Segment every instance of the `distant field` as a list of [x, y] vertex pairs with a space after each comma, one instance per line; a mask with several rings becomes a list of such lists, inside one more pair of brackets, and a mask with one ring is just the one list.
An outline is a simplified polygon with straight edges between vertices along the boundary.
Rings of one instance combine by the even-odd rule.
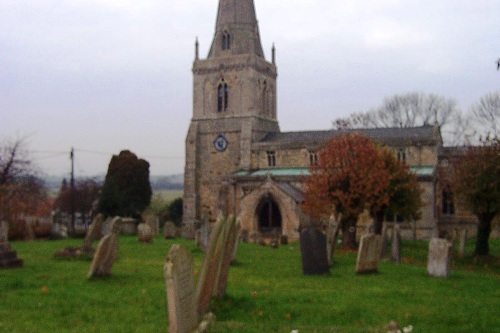
[[183, 194], [183, 190], [157, 190], [153, 191], [153, 199], [157, 199], [162, 201], [168, 203], [178, 198], [182, 198]]

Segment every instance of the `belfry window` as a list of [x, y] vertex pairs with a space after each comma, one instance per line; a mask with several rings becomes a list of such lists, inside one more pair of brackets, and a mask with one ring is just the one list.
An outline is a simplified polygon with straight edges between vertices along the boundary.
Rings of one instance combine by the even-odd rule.
[[309, 162], [310, 166], [317, 166], [318, 164], [318, 156], [316, 151], [309, 151]]
[[222, 36], [222, 50], [229, 50], [231, 47], [231, 35], [226, 31], [225, 31]]
[[275, 151], [267, 151], [267, 156], [268, 166], [271, 167], [275, 167], [276, 165], [276, 155]]
[[225, 83], [223, 79], [222, 81], [218, 87], [217, 99], [218, 99], [217, 103], [218, 107], [218, 112], [220, 112], [227, 111], [228, 107], [228, 103], [229, 91], [227, 83]]
[[398, 162], [403, 163], [407, 162], [406, 161], [407, 156], [406, 155], [406, 150], [402, 148], [399, 148], [397, 152], [397, 156]]

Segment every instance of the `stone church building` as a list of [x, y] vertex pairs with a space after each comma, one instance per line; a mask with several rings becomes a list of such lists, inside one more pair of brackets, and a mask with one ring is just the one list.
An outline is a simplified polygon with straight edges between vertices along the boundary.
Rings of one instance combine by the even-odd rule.
[[[269, 61], [265, 58], [261, 43], [258, 24], [253, 0], [220, 0], [214, 37], [208, 55], [205, 59], [199, 58], [199, 49], [197, 41], [193, 69], [193, 113], [186, 140], [186, 152], [183, 225], [185, 230], [193, 231], [207, 217], [212, 223], [219, 216], [233, 214], [239, 218], [245, 231], [266, 233], [278, 231], [293, 240], [298, 238], [300, 226], [308, 223], [310, 219], [301, 212], [300, 204], [304, 201], [303, 179], [308, 175], [308, 167], [317, 162], [317, 152], [333, 137], [340, 133], [334, 130], [290, 132], [280, 132], [277, 114], [277, 71], [274, 46]], [[389, 128], [356, 130], [371, 139], [391, 148], [399, 159], [406, 162], [417, 176], [423, 190], [422, 220], [413, 222], [414, 236], [428, 239], [434, 230], [441, 212], [440, 203], [442, 196], [437, 182], [439, 154], [442, 150], [442, 141], [439, 129], [433, 125], [414, 128]]]

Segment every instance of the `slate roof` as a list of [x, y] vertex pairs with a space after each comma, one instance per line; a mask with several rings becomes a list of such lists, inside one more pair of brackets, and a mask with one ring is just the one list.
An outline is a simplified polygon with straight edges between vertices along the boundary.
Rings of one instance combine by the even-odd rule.
[[434, 142], [438, 139], [435, 127], [431, 126], [421, 126], [423, 127], [401, 128], [387, 128], [365, 129], [339, 130], [313, 131], [285, 132], [268, 133], [258, 144], [266, 145], [267, 144], [307, 144], [322, 143], [342, 133], [352, 133], [357, 132], [364, 135], [373, 140], [384, 144], [395, 143]]

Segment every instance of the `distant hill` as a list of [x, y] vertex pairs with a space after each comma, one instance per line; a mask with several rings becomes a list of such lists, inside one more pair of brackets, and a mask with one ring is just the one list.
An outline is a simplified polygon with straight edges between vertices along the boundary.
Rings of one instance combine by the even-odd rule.
[[[184, 177], [182, 173], [177, 175], [162, 175], [150, 176], [150, 181], [153, 191], [158, 190], [182, 190], [184, 187]], [[50, 190], [59, 190], [63, 181], [64, 177], [58, 176], [45, 176], [41, 178], [45, 183], [46, 187]], [[90, 177], [85, 178], [92, 178], [100, 182], [104, 182], [105, 175], [96, 175], [98, 176]], [[65, 179], [69, 182], [69, 176]], [[81, 178], [77, 177], [76, 181]]]

